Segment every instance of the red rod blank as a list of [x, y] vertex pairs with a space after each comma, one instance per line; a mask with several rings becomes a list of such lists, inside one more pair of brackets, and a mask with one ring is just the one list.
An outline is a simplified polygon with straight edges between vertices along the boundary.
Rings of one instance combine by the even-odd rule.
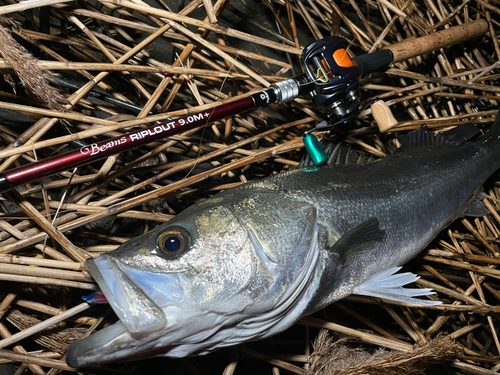
[[171, 121], [136, 131], [128, 134], [85, 146], [79, 149], [6, 171], [0, 178], [0, 192], [8, 191], [13, 188], [81, 165], [90, 163], [107, 157], [172, 135], [181, 132], [205, 125], [210, 122], [249, 110], [255, 107], [255, 100], [251, 96], [229, 103], [223, 104], [217, 107], [199, 113], [181, 117]]

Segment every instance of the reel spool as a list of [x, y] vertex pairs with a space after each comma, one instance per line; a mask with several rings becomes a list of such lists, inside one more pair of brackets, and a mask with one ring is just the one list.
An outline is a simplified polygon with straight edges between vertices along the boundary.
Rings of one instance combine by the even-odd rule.
[[314, 42], [305, 48], [301, 57], [301, 63], [308, 80], [314, 85], [314, 89], [308, 94], [317, 110], [328, 118], [329, 128], [348, 122], [352, 116], [358, 113], [360, 102], [359, 79], [362, 74], [362, 70], [355, 61], [350, 58], [347, 53], [348, 44], [346, 40], [340, 37], [330, 36]]

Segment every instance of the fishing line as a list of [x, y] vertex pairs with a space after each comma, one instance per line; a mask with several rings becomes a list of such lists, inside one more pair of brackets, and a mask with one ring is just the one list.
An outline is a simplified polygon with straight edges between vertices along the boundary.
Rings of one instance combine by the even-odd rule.
[[[195, 162], [191, 168], [187, 173], [181, 180], [181, 181], [186, 179], [186, 178], [190, 176], [190, 175], [198, 164], [197, 159], [198, 161], [201, 155], [201, 154], [203, 139], [206, 129], [215, 110], [215, 108], [214, 108], [207, 119], [206, 123], [202, 126], [202, 131], [200, 136], [200, 140], [198, 146], [198, 154]], [[220, 88], [215, 101], [217, 101], [221, 98], [222, 90], [224, 87], [228, 78], [229, 77], [227, 76], [223, 78]], [[231, 71], [235, 64], [231, 62], [231, 65], [227, 68], [227, 72], [229, 76]], [[235, 60], [236, 60], [240, 57], [236, 56]]]

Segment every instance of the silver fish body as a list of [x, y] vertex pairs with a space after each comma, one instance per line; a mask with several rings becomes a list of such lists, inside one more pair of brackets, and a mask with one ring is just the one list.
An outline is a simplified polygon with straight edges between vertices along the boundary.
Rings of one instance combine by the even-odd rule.
[[[445, 144], [424, 144], [369, 164], [299, 169], [228, 190], [189, 208], [167, 223], [86, 264], [121, 321], [73, 344], [68, 352], [67, 364], [78, 367], [125, 359], [160, 355], [175, 357], [204, 354], [223, 347], [271, 336], [286, 329], [300, 318], [353, 293], [376, 295], [378, 286], [393, 280], [387, 272], [413, 258], [450, 222], [464, 215], [485, 181], [500, 165], [499, 118], [491, 131], [477, 140], [456, 146]], [[389, 287], [382, 297], [404, 300], [404, 290]], [[412, 281], [404, 274], [391, 277]]]

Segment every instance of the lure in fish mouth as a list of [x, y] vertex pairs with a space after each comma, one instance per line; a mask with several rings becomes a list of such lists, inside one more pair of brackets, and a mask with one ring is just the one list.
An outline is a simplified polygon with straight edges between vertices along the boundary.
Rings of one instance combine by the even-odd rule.
[[168, 222], [104, 255], [85, 263], [121, 321], [71, 345], [67, 355], [68, 366], [81, 367], [114, 361], [155, 356], [181, 357], [205, 354], [223, 347], [268, 337], [285, 330], [300, 318], [351, 294], [359, 294], [412, 303], [435, 304], [440, 302], [414, 297], [429, 295], [431, 290], [402, 288], [418, 278], [410, 273], [395, 274], [401, 266], [416, 255], [449, 223], [463, 215], [482, 216], [488, 211], [477, 195], [484, 181], [500, 167], [500, 116], [487, 134], [479, 136], [474, 127], [438, 136], [423, 128], [407, 137], [400, 150], [381, 160], [363, 165], [324, 166], [298, 169], [231, 189], [190, 207]]

